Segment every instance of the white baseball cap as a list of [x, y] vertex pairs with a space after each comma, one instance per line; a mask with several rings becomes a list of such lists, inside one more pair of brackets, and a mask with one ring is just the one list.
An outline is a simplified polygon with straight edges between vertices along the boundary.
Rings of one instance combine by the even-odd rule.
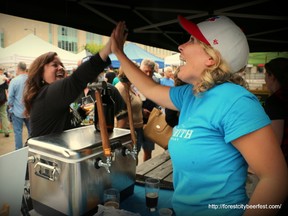
[[246, 66], [248, 62], [249, 52], [249, 47], [246, 36], [243, 32], [232, 20], [225, 16], [215, 16], [197, 24], [197, 25], [182, 16], [178, 16], [178, 19], [181, 25], [188, 33], [192, 35], [197, 39], [201, 41], [219, 51], [222, 57], [229, 65], [232, 72], [237, 72]]

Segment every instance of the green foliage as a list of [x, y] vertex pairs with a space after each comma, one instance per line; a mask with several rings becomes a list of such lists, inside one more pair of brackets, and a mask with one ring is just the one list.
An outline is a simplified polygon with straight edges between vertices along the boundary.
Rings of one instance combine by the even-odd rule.
[[95, 54], [101, 50], [104, 46], [105, 45], [100, 44], [90, 43], [85, 45], [85, 50], [89, 51], [90, 53]]
[[255, 53], [250, 53], [249, 56], [248, 63], [253, 65], [256, 66], [259, 64], [264, 64], [275, 58], [279, 57], [283, 57], [288, 58], [288, 52], [253, 52]]

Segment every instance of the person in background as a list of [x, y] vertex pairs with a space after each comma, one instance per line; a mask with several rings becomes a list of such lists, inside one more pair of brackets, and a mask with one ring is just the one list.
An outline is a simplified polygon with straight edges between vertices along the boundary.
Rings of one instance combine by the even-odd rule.
[[[164, 68], [164, 75], [160, 80], [160, 84], [164, 86], [170, 86], [170, 87], [174, 86], [173, 71], [172, 67], [168, 66]], [[165, 114], [166, 114], [166, 109], [165, 107], [161, 107], [162, 112]], [[170, 114], [167, 115], [171, 116], [171, 112]], [[169, 109], [167, 109], [168, 111], [169, 113]]]
[[[143, 123], [146, 124], [150, 115], [150, 114], [154, 107], [158, 109], [158, 105], [153, 101], [143, 95], [140, 90], [140, 94], [143, 102], [142, 107], [143, 119]], [[154, 78], [155, 62], [149, 59], [143, 59], [141, 62], [139, 69], [151, 80], [157, 83]], [[143, 161], [145, 161], [149, 160], [152, 156], [152, 152], [155, 148], [155, 143], [145, 137], [143, 132], [143, 136], [140, 137], [144, 154], [143, 155]]]
[[9, 79], [4, 75], [4, 69], [2, 68], [0, 68], [0, 118], [2, 125], [2, 132], [4, 133], [4, 137], [9, 137], [9, 123], [7, 109], [8, 88], [8, 83]]
[[118, 75], [113, 79], [112, 85], [114, 86], [119, 82], [120, 82]]
[[168, 66], [164, 68], [164, 77], [160, 79], [160, 84], [166, 86], [170, 86], [170, 87], [174, 86], [173, 71], [172, 67]]
[[111, 64], [108, 68], [108, 69], [105, 73], [105, 81], [111, 84], [112, 84], [112, 83], [114, 79], [117, 75], [115, 71], [114, 72], [113, 68]]
[[[179, 116], [179, 111], [175, 110], [170, 110], [172, 109], [165, 108], [165, 120], [169, 126], [170, 125], [172, 127], [176, 126], [177, 124], [178, 126]], [[179, 67], [178, 67], [175, 72], [174, 75], [173, 79], [174, 81], [174, 85], [176, 86], [180, 86], [186, 84], [186, 83], [180, 80], [177, 75], [179, 71]]]
[[[114, 112], [117, 123], [117, 127], [122, 128], [126, 126], [126, 118], [128, 115], [126, 108], [126, 104], [124, 100], [119, 92], [117, 88], [110, 83], [107, 82], [107, 86], [111, 91], [111, 96], [113, 100], [115, 103], [115, 107]], [[81, 107], [82, 103], [82, 98], [87, 96], [90, 95], [94, 101], [96, 101], [95, 92], [96, 91], [87, 87], [86, 87], [76, 100], [75, 102]], [[96, 82], [100, 82], [104, 81], [104, 72], [103, 72], [97, 77]], [[85, 116], [78, 108], [78, 111], [82, 117], [83, 118], [87, 117]]]
[[[129, 90], [129, 94], [131, 106], [132, 114], [133, 124], [137, 137], [137, 143], [136, 141], [137, 147], [137, 153], [139, 153], [141, 149], [142, 144], [143, 130], [143, 122], [142, 105], [142, 101], [140, 96], [137, 90], [131, 86], [131, 82], [127, 79], [121, 66], [119, 68], [119, 72], [118, 76], [120, 81], [114, 86], [116, 87], [127, 105], [129, 105], [128, 102], [127, 93], [127, 89]], [[126, 123], [125, 128], [130, 128], [128, 116], [127, 115], [125, 122]], [[117, 127], [123, 127], [118, 125], [117, 123]]]
[[[261, 208], [262, 206], [281, 205], [288, 194], [288, 175], [286, 163], [269, 118], [265, 112], [257, 97], [250, 92], [244, 87], [246, 82], [235, 73], [242, 69], [248, 64], [249, 48], [246, 36], [238, 26], [229, 18], [225, 16], [212, 17], [198, 24], [192, 22], [179, 15], [179, 21], [184, 30], [189, 33], [189, 40], [178, 47], [181, 59], [186, 63], [180, 67], [178, 76], [186, 85], [171, 87], [163, 86], [156, 83], [135, 66], [123, 52], [123, 42], [127, 37], [125, 21], [120, 23], [117, 28], [119, 31], [113, 33], [111, 37], [111, 49], [118, 59], [128, 78], [145, 96], [161, 106], [180, 112], [178, 125], [173, 128], [173, 132], [168, 145], [168, 150], [172, 161], [174, 193], [172, 199], [172, 206], [176, 214], [181, 216], [202, 215], [264, 216], [276, 215], [278, 208]], [[259, 179], [258, 183], [250, 199], [246, 195], [245, 185], [248, 165], [254, 170]], [[254, 208], [243, 208], [247, 205]], [[222, 209], [223, 204], [228, 207]]]
[[[125, 120], [128, 114], [126, 109], [126, 105], [124, 100], [120, 94], [117, 88], [110, 83], [105, 80], [105, 72], [101, 72], [95, 80], [96, 83], [100, 83], [104, 80], [107, 84], [107, 87], [112, 91], [110, 91], [112, 99], [115, 103], [115, 109], [114, 109], [116, 121], [118, 126], [119, 127], [123, 128], [126, 124]], [[87, 116], [86, 112], [82, 109], [82, 98], [90, 95], [92, 97], [93, 101], [96, 101], [95, 90], [90, 88], [89, 89], [87, 85], [86, 88], [81, 93], [75, 101], [76, 105], [75, 109], [76, 109], [82, 119], [85, 119]], [[88, 60], [92, 56], [87, 56], [82, 59], [82, 61], [78, 62], [78, 67], [84, 62]], [[90, 83], [89, 83], [87, 84], [92, 84]]]
[[163, 77], [159, 74], [158, 70], [159, 72], [159, 64], [155, 62], [154, 72], [153, 73], [152, 77], [155, 82], [159, 83], [161, 78]]
[[264, 108], [266, 112], [272, 121], [272, 128], [273, 128], [278, 140], [281, 145], [282, 150], [286, 160], [287, 165], [288, 167], [288, 58], [276, 58], [265, 64], [265, 81], [268, 89], [271, 95], [265, 100]]
[[[25, 115], [30, 118], [31, 133], [29, 137], [34, 137], [54, 133], [59, 133], [68, 129], [75, 128], [71, 121], [72, 118], [70, 110], [70, 106], [85, 88], [89, 82], [93, 82], [96, 78], [111, 62], [109, 56], [111, 52], [111, 45], [109, 40], [102, 50], [101, 50], [79, 66], [71, 75], [59, 80], [56, 80], [56, 74], [63, 69], [62, 63], [56, 52], [48, 52], [41, 55], [34, 60], [30, 66], [24, 93]], [[114, 33], [120, 30], [118, 27]]]
[[[288, 58], [279, 57], [272, 60], [265, 64], [265, 80], [267, 87], [271, 94], [266, 100], [264, 104], [264, 108], [266, 112], [272, 121], [272, 127], [276, 135], [280, 145], [283, 153], [286, 160], [287, 167], [288, 169]], [[287, 215], [288, 209], [288, 196], [286, 199], [280, 210], [278, 216]]]
[[116, 76], [113, 80], [112, 83], [113, 87], [114, 86], [119, 82], [120, 82], [118, 75], [119, 75], [119, 68], [116, 72], [115, 70]]
[[15, 142], [15, 150], [19, 149], [23, 147], [23, 138], [22, 133], [23, 129], [23, 125], [24, 123], [26, 127], [28, 132], [28, 136], [29, 138], [30, 131], [30, 127], [29, 118], [24, 117], [24, 109], [23, 96], [25, 84], [26, 81], [28, 76], [27, 73], [27, 67], [25, 62], [19, 62], [17, 66], [16, 73], [16, 77], [12, 79], [9, 85], [8, 92], [8, 109], [11, 115], [13, 128], [14, 132]]

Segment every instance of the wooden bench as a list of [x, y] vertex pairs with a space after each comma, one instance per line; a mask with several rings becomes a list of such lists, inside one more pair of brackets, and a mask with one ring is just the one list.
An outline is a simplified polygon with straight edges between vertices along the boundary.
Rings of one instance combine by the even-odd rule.
[[173, 172], [171, 160], [168, 151], [165, 151], [165, 152], [144, 162], [136, 168], [136, 183], [143, 185], [145, 181], [146, 178], [151, 177], [160, 179], [160, 187], [164, 189], [168, 189], [173, 190], [173, 183], [172, 174]]

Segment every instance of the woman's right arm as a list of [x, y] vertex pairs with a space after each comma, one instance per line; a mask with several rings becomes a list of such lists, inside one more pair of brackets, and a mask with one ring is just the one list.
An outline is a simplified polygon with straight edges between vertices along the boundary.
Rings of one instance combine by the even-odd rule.
[[136, 86], [138, 90], [148, 98], [153, 101], [157, 104], [171, 109], [176, 109], [171, 100], [169, 94], [170, 87], [160, 85], [155, 82], [149, 77], [145, 74], [125, 55], [123, 51], [123, 39], [125, 42], [127, 35], [126, 31], [125, 33], [126, 26], [124, 22], [119, 22], [117, 26], [114, 30], [111, 36], [111, 50], [116, 56], [120, 62], [121, 66], [123, 70], [130, 81], [132, 83]]

